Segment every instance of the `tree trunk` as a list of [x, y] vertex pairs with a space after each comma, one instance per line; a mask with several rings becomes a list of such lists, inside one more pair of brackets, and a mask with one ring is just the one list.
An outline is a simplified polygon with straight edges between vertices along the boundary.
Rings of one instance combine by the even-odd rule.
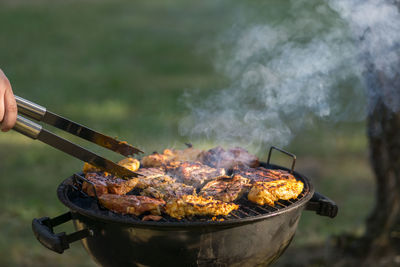
[[399, 250], [400, 236], [400, 111], [389, 105], [392, 101], [400, 101], [400, 95], [395, 90], [400, 91], [400, 77], [398, 74], [393, 78], [387, 77], [383, 74], [370, 69], [373, 81], [369, 81], [368, 85], [375, 87], [368, 89], [380, 94], [374, 94], [374, 106], [368, 117], [368, 134], [370, 149], [370, 157], [371, 163], [376, 179], [376, 197], [375, 206], [366, 222], [366, 230], [363, 241], [366, 246], [365, 255], [369, 255], [368, 261], [373, 262], [384, 257], [397, 254]]
[[400, 250], [400, 57], [398, 63], [398, 71], [397, 75], [389, 77], [376, 69], [373, 65], [369, 63], [365, 77], [369, 95], [369, 109], [367, 129], [370, 149], [370, 159], [372, 168], [375, 174], [376, 182], [376, 186], [375, 205], [370, 214], [366, 222], [366, 230], [363, 237], [355, 240], [347, 237], [341, 247], [354, 256], [358, 256], [357, 262], [361, 261], [363, 266], [392, 266], [400, 264], [396, 258]]

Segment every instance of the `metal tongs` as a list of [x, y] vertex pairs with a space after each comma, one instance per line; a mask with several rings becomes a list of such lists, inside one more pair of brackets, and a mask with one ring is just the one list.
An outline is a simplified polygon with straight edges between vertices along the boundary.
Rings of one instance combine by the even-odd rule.
[[[134, 154], [143, 153], [142, 151], [124, 142], [119, 141], [113, 138], [97, 132], [77, 123], [71, 121], [47, 110], [46, 108], [20, 97], [15, 96], [18, 108], [18, 113], [26, 116], [32, 119], [54, 126], [71, 134], [79, 137], [127, 157]], [[40, 125], [18, 114], [16, 123], [13, 129], [14, 130], [31, 138], [39, 140], [70, 155], [120, 177], [126, 178], [131, 177], [137, 177], [136, 173], [94, 153], [59, 136], [45, 129]]]

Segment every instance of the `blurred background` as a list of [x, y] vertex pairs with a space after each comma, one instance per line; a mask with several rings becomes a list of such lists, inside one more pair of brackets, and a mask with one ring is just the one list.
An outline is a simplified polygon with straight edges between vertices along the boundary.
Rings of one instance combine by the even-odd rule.
[[[223, 1], [122, 1], [99, 1], [2, 0], [0, 4], [0, 66], [9, 78], [15, 94], [44, 106], [53, 112], [130, 143], [148, 153], [166, 148], [184, 148], [186, 141], [206, 150], [218, 144], [216, 140], [199, 135], [181, 135], [181, 122], [191, 111], [186, 104], [184, 95], [195, 93], [197, 99], [207, 98], [220, 89], [232, 86], [231, 78], [217, 70], [215, 59], [219, 54], [221, 37], [237, 25], [265, 22], [266, 18], [291, 28], [291, 18], [296, 12], [325, 19], [318, 27], [304, 25], [304, 42], [315, 35], [323, 34], [325, 27], [338, 22], [338, 16], [331, 12], [320, 12], [329, 9], [320, 1], [310, 0], [294, 8], [290, 1], [256, 1], [246, 5]], [[365, 219], [373, 205], [374, 183], [368, 160], [368, 147], [365, 131], [365, 120], [358, 115], [350, 120], [335, 120], [314, 116], [312, 122], [298, 130], [283, 146], [298, 157], [295, 169], [310, 178], [318, 191], [336, 201], [341, 210], [334, 220], [304, 211], [294, 241], [278, 261], [277, 265], [294, 266], [309, 254], [314, 254], [313, 248], [325, 246], [333, 237], [346, 233], [362, 233]], [[95, 266], [78, 241], [62, 255], [47, 250], [36, 240], [31, 230], [31, 219], [45, 216], [54, 217], [68, 210], [56, 198], [56, 187], [65, 179], [82, 168], [83, 163], [54, 149], [12, 131], [0, 135], [0, 266]], [[118, 156], [76, 139], [52, 128], [55, 132], [115, 160], [119, 160]], [[265, 161], [270, 143], [258, 147], [250, 146], [250, 151]], [[353, 90], [342, 90], [340, 99], [348, 104]], [[345, 88], [359, 87], [359, 83], [345, 80]], [[62, 226], [56, 230], [72, 232], [73, 226]], [[242, 10], [251, 13], [251, 19], [243, 19]], [[318, 265], [318, 259], [314, 260], [313, 265]]]

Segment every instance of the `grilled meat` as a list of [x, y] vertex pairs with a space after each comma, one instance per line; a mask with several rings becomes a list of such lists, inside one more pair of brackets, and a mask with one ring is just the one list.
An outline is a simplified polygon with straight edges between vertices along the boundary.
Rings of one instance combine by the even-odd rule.
[[154, 215], [161, 215], [160, 207], [166, 203], [164, 201], [144, 196], [126, 195], [103, 194], [99, 198], [100, 204], [106, 208], [110, 210], [118, 213], [127, 214], [139, 215], [145, 212], [149, 212]]
[[242, 166], [255, 167], [259, 166], [259, 162], [257, 157], [251, 154], [246, 150], [238, 147], [233, 148], [226, 150], [219, 146], [214, 148], [207, 151], [201, 153], [198, 158], [203, 163], [212, 167], [219, 168], [224, 168], [229, 170], [234, 168], [236, 165]]
[[304, 185], [301, 181], [297, 181], [297, 180], [293, 178], [287, 179], [282, 179], [265, 182], [255, 182], [250, 191], [248, 195], [248, 200], [257, 204], [262, 205], [267, 204], [274, 207], [274, 202], [280, 199], [287, 200], [295, 198], [302, 192]]
[[158, 185], [158, 184], [171, 183], [175, 182], [175, 179], [174, 179], [167, 175], [166, 174], [161, 168], [142, 168], [137, 171], [137, 172], [140, 176], [136, 179], [138, 179], [137, 188], [142, 189], [144, 189], [150, 187], [154, 187]]
[[167, 201], [171, 199], [178, 198], [179, 198], [185, 195], [191, 195], [196, 194], [196, 190], [194, 187], [180, 183], [176, 182], [169, 182], [169, 181], [164, 183], [160, 182], [152, 185], [144, 189], [141, 194], [144, 195], [153, 197]]
[[179, 219], [196, 215], [204, 216], [206, 215], [210, 216], [227, 215], [232, 211], [238, 209], [239, 207], [238, 205], [231, 203], [227, 203], [217, 200], [210, 198], [206, 198], [199, 196], [190, 195], [186, 195], [180, 198], [174, 199], [166, 204], [165, 208], [165, 212], [172, 217]]
[[103, 176], [103, 174], [93, 173], [87, 173], [85, 176], [86, 179], [92, 183], [93, 184], [87, 183], [85, 180], [82, 184], [82, 191], [86, 193], [86, 194], [90, 196], [95, 196], [97, 193], [97, 197], [98, 196], [109, 193], [108, 192], [107, 181], [108, 180], [110, 179], [106, 177], [108, 176]]
[[135, 172], [139, 175], [139, 177], [143, 178], [147, 177], [148, 178], [152, 178], [156, 177], [165, 176], [166, 174], [164, 170], [160, 168], [141, 168]]
[[130, 191], [137, 185], [138, 179], [134, 178], [126, 180], [111, 175], [105, 176], [101, 173], [88, 173], [84, 176], [88, 181], [92, 183], [83, 182], [82, 186], [82, 190], [90, 196], [94, 196], [97, 194], [98, 198], [101, 195], [109, 193], [110, 194], [114, 194], [121, 195], [125, 194]]
[[279, 170], [267, 169], [262, 167], [254, 168], [245, 168], [236, 166], [233, 170], [233, 174], [236, 175], [250, 179], [251, 182], [265, 181], [269, 181], [281, 179], [287, 179], [294, 178], [294, 176], [288, 172], [284, 170]]
[[129, 158], [129, 157], [118, 162], [118, 165], [120, 165], [134, 172], [138, 170], [140, 166], [140, 164], [139, 160], [133, 158]]
[[231, 202], [241, 197], [242, 194], [246, 191], [249, 186], [249, 179], [239, 176], [230, 177], [229, 175], [225, 177], [221, 177], [215, 180], [208, 182], [200, 191], [199, 195], [205, 197], [212, 197], [215, 199], [220, 200], [226, 202]]
[[183, 150], [167, 149], [164, 150], [162, 154], [160, 154], [156, 152], [150, 155], [146, 156], [142, 158], [142, 166], [145, 167], [160, 167], [170, 163], [170, 162], [175, 161], [180, 161], [178, 162], [187, 161], [196, 161], [198, 157], [198, 156], [202, 151], [191, 147]]
[[172, 158], [170, 156], [162, 154], [156, 152], [152, 154], [144, 157], [143, 157], [141, 161], [141, 165], [146, 168], [155, 167], [160, 167], [171, 161]]
[[[118, 162], [118, 164], [132, 171], [136, 171], [138, 170], [140, 166], [140, 162], [136, 159], [132, 158], [126, 158]], [[99, 168], [86, 162], [85, 162], [83, 167], [83, 171], [86, 175], [86, 173], [95, 172], [99, 172], [103, 171]], [[105, 172], [103, 172], [105, 176], [109, 175], [109, 173]]]
[[101, 172], [101, 169], [96, 167], [95, 166], [90, 164], [86, 162], [84, 162], [83, 169], [83, 173], [86, 173], [84, 174], [91, 172]]
[[174, 177], [176, 177], [179, 181], [188, 185], [191, 185], [197, 188], [201, 186], [205, 183], [209, 181], [225, 175], [225, 170], [220, 168], [216, 169], [203, 164], [199, 162], [184, 162], [180, 163], [174, 162], [171, 164], [166, 166], [167, 170], [167, 173]]

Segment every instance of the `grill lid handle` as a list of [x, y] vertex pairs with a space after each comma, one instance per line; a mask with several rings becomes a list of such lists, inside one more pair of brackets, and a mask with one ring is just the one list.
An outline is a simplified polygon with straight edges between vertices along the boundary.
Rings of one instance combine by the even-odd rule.
[[325, 196], [317, 192], [314, 192], [313, 196], [307, 204], [305, 210], [315, 211], [318, 215], [325, 216], [332, 218], [336, 217], [336, 216], [338, 212], [338, 207], [336, 203], [332, 200]]
[[37, 219], [33, 219], [32, 224], [32, 229], [35, 235], [39, 242], [47, 248], [58, 253], [62, 254], [65, 250], [69, 248], [69, 244], [79, 240], [93, 235], [93, 231], [88, 229], [84, 229], [68, 235], [64, 232], [56, 234], [54, 232], [53, 227], [64, 223], [72, 219], [72, 215], [70, 211], [66, 213], [52, 219], [48, 217], [44, 217]]
[[292, 158], [292, 162], [290, 174], [291, 173], [293, 174], [296, 161], [296, 155], [293, 154], [275, 146], [271, 146], [268, 155], [267, 164], [269, 165], [270, 163], [272, 152], [274, 149]]

